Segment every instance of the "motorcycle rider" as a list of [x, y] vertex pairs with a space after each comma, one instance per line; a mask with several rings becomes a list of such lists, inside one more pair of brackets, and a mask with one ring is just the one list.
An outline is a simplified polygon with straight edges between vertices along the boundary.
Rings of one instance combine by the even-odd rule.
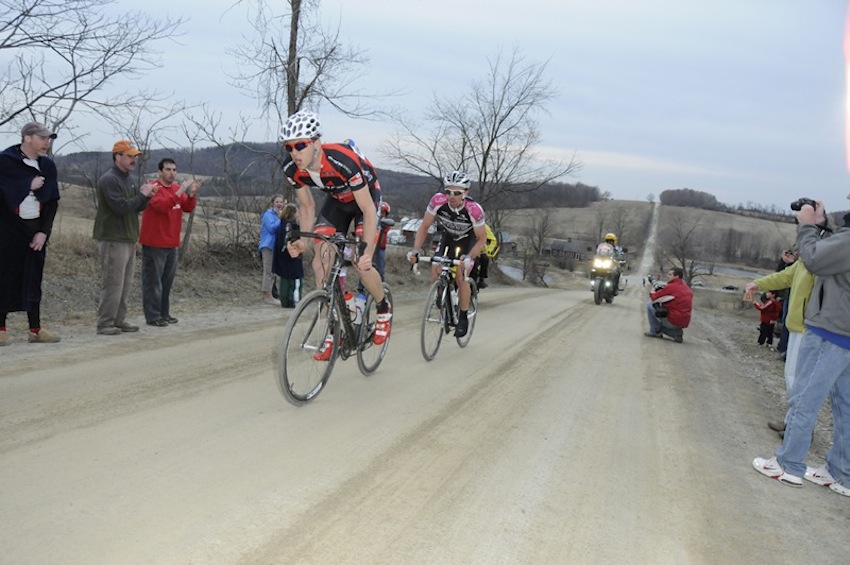
[[620, 277], [621, 273], [620, 268], [621, 261], [624, 261], [624, 251], [622, 247], [618, 245], [618, 238], [614, 233], [608, 232], [604, 238], [604, 243], [610, 245], [613, 250], [613, 257], [616, 262], [616, 270], [612, 273], [614, 285], [614, 295], [617, 296], [620, 289], [619, 286]]
[[613, 295], [617, 296], [619, 292], [620, 267], [620, 256], [616, 242], [616, 235], [609, 233], [603, 242], [598, 244], [596, 248], [596, 258], [610, 259], [611, 263], [610, 270], [606, 265], [603, 269], [602, 273], [607, 273], [607, 277], [610, 277], [613, 288]]
[[[682, 269], [677, 267], [672, 267], [667, 272], [667, 281], [666, 285], [656, 290], [651, 290], [649, 294], [650, 300], [647, 305], [647, 314], [650, 331], [645, 333], [645, 337], [662, 338], [664, 334], [674, 338], [675, 343], [683, 343], [682, 330], [688, 327], [691, 319], [693, 296], [693, 292], [683, 280], [684, 273]], [[654, 303], [663, 303], [666, 314], [663, 318], [657, 315]]]

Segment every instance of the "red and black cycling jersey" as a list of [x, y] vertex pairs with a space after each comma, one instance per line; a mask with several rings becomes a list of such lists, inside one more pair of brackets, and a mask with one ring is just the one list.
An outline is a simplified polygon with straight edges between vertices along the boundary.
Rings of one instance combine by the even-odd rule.
[[373, 200], [377, 201], [380, 194], [380, 185], [374, 168], [370, 161], [356, 149], [346, 144], [331, 143], [322, 145], [323, 153], [320, 174], [321, 185], [317, 184], [307, 170], [298, 170], [288, 154], [282, 168], [290, 183], [297, 188], [306, 187], [316, 187], [327, 193], [330, 197], [345, 203], [354, 201], [353, 192], [368, 187]]

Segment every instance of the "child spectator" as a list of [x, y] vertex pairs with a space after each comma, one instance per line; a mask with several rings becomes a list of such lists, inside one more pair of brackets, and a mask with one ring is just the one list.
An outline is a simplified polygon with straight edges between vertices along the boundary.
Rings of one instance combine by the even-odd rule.
[[294, 308], [300, 299], [301, 284], [304, 274], [301, 256], [293, 258], [289, 253], [286, 246], [287, 227], [291, 224], [294, 228], [298, 228], [296, 221], [297, 209], [294, 204], [286, 203], [280, 211], [280, 221], [275, 240], [275, 250], [272, 263], [272, 272], [280, 277], [279, 299], [282, 308]]
[[760, 313], [760, 321], [758, 343], [759, 346], [767, 346], [772, 349], [775, 322], [779, 317], [782, 311], [782, 305], [776, 298], [774, 291], [769, 290], [763, 293], [760, 301], [755, 302], [753, 305]]

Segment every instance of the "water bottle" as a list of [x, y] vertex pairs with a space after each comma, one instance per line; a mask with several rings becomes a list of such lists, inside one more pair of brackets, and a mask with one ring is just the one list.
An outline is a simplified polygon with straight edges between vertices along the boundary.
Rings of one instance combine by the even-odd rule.
[[345, 302], [349, 312], [352, 320], [356, 319], [357, 313], [354, 294], [347, 290], [344, 294]]
[[452, 289], [451, 298], [452, 306], [451, 317], [453, 322], [457, 322], [459, 315], [459, 296], [457, 288]]
[[361, 324], [365, 310], [366, 298], [364, 294], [358, 293], [354, 299], [355, 308], [356, 310], [354, 320], [354, 324]]

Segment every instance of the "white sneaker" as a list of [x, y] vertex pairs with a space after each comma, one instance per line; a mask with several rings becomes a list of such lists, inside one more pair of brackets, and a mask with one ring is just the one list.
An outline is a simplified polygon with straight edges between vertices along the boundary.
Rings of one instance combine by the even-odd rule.
[[821, 466], [816, 468], [807, 466], [806, 472], [804, 476], [805, 479], [813, 483], [823, 486], [829, 486], [836, 481], [829, 471], [826, 464]]
[[844, 496], [850, 496], [850, 488], [838, 483], [829, 471], [827, 465], [825, 464], [817, 468], [807, 467], [805, 478], [811, 482], [819, 485], [828, 487], [833, 491]]
[[775, 457], [770, 459], [756, 458], [753, 461], [753, 466], [757, 471], [766, 476], [776, 479], [784, 485], [798, 488], [803, 486], [801, 477], [787, 474], [778, 463]]
[[834, 492], [841, 495], [850, 497], [850, 488], [847, 487], [837, 482], [834, 482], [828, 486]]

